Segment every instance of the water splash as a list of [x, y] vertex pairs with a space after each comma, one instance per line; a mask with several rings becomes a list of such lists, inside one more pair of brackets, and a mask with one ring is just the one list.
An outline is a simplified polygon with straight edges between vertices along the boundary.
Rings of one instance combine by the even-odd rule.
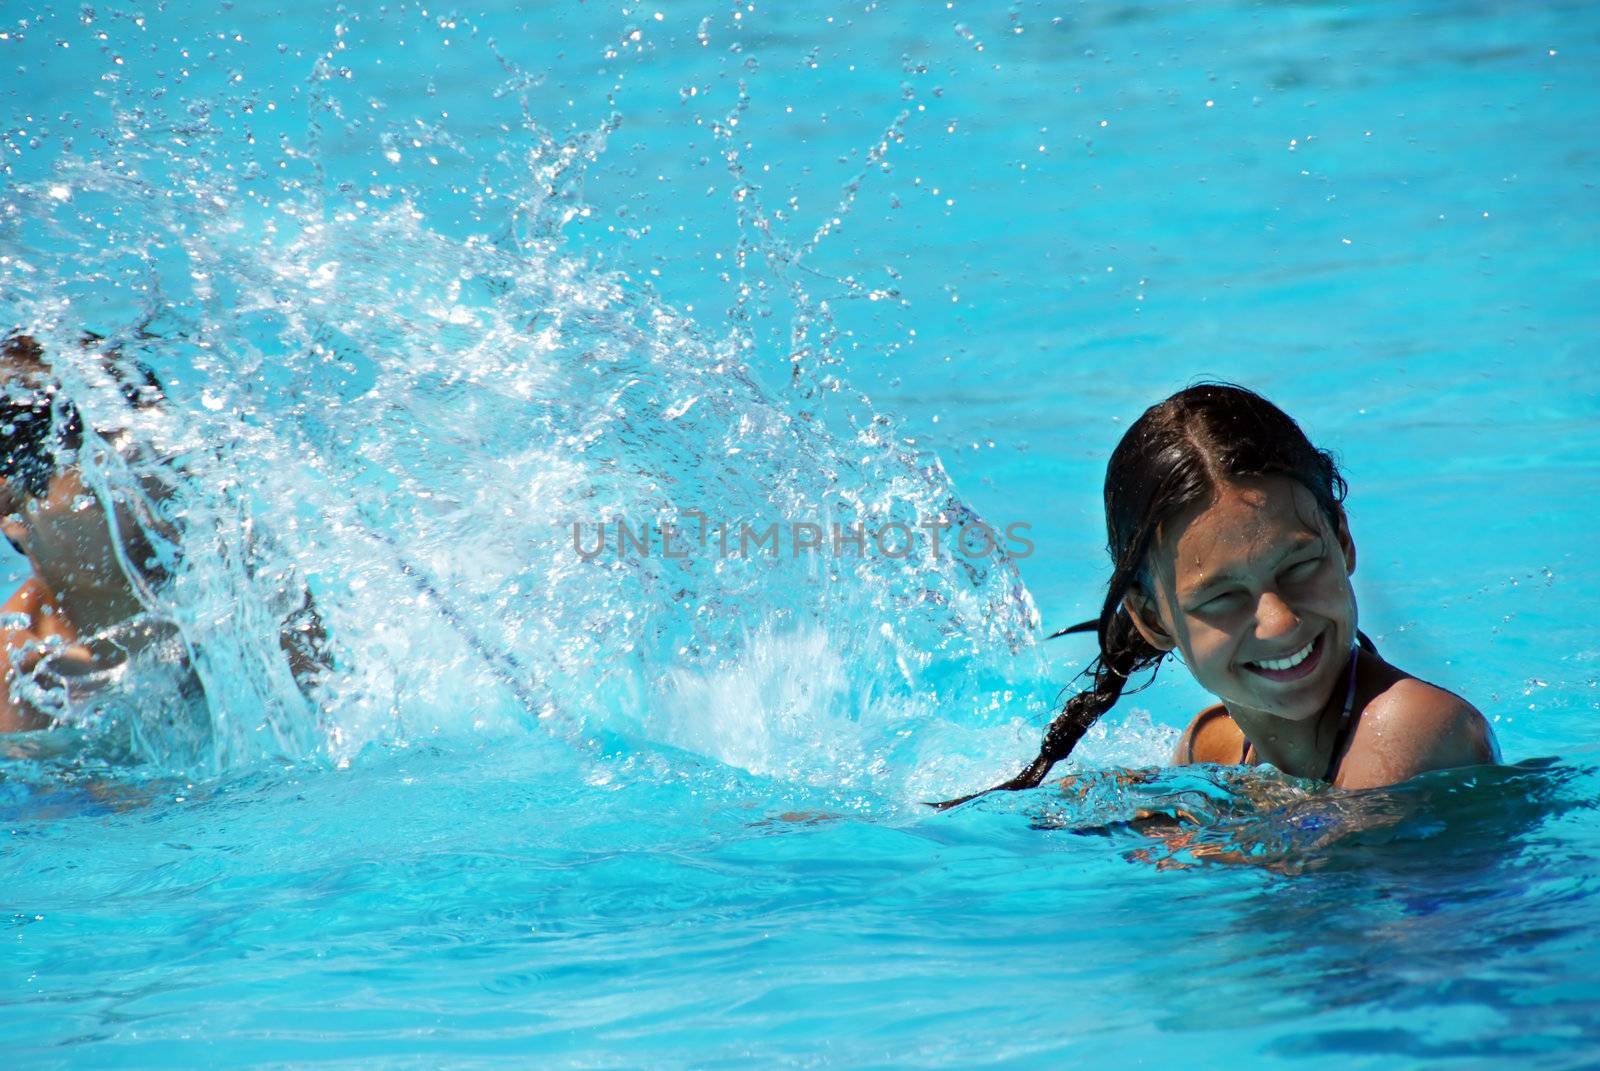
[[[144, 460], [110, 455], [93, 471], [102, 495], [128, 494], [152, 478], [166, 489], [149, 503], [185, 530], [175, 582], [146, 598], [148, 612], [174, 625], [208, 702], [207, 745], [176, 747], [157, 710], [121, 716], [143, 758], [218, 771], [276, 756], [351, 761], [367, 744], [540, 724], [583, 753], [601, 738], [668, 742], [758, 773], [847, 787], [900, 785], [930, 749], [1005, 718], [983, 749], [996, 767], [1020, 731], [1016, 679], [1042, 674], [1027, 660], [1037, 617], [1010, 559], [817, 553], [779, 558], [702, 552], [678, 559], [636, 547], [586, 560], [571, 533], [602, 524], [817, 524], [820, 528], [975, 521], [936, 459], [897, 439], [890, 419], [848, 389], [827, 305], [796, 281], [870, 176], [908, 119], [902, 110], [806, 244], [785, 244], [753, 184], [740, 201], [737, 261], [750, 295], [781, 290], [792, 304], [788, 352], [767, 352], [738, 313], [729, 325], [701, 322], [564, 238], [564, 227], [588, 213], [582, 175], [606, 154], [618, 117], [563, 136], [538, 121], [527, 90], [538, 82], [493, 50], [519, 111], [494, 137], [435, 124], [373, 123], [348, 92], [347, 35], [311, 64], [302, 129], [275, 108], [276, 152], [264, 152], [262, 88], [170, 96], [124, 85], [110, 95], [115, 118], [97, 150], [58, 158], [48, 174], [8, 192], [1, 231], [0, 293], [9, 321], [38, 335], [57, 358], [69, 390], [88, 390], [90, 360], [69, 343], [87, 325], [158, 370], [169, 401], [143, 421]], [[297, 688], [277, 645], [284, 607], [308, 590], [331, 635], [334, 669], [312, 690]], [[477, 223], [463, 232], [423, 183], [350, 181], [404, 153], [453, 154]], [[746, 158], [724, 133], [725, 159], [738, 178]], [[768, 390], [770, 368], [788, 366], [790, 386]]]

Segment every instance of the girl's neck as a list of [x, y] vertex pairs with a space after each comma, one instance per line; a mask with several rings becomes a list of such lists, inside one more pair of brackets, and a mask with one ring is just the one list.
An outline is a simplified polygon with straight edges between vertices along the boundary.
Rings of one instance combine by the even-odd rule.
[[1226, 704], [1230, 714], [1262, 760], [1289, 775], [1306, 778], [1321, 778], [1328, 769], [1332, 750], [1340, 737], [1339, 728], [1344, 716], [1348, 695], [1352, 718], [1362, 708], [1366, 691], [1362, 680], [1367, 674], [1366, 662], [1378, 656], [1358, 649], [1345, 659], [1346, 670], [1338, 679], [1327, 702], [1315, 717], [1299, 721], [1288, 720], [1266, 712]]

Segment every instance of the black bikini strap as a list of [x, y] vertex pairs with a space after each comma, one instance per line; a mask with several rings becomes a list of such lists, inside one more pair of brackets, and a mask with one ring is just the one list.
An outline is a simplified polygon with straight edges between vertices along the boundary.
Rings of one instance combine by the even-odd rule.
[[1348, 744], [1355, 718], [1345, 720], [1336, 737], [1333, 750], [1330, 756], [1329, 765], [1322, 779], [1332, 785], [1332, 783], [1344, 751]]
[[1356, 719], [1352, 715], [1357, 688], [1359, 651], [1363, 645], [1374, 651], [1370, 640], [1358, 631], [1358, 644], [1351, 651], [1347, 694], [1338, 729], [1323, 780], [1331, 784], [1333, 780], [1344, 751], [1348, 745]]

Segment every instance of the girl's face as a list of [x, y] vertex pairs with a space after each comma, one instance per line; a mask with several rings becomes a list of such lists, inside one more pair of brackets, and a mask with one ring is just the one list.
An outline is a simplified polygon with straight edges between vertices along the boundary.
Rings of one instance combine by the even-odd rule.
[[1159, 649], [1177, 648], [1197, 682], [1230, 706], [1299, 722], [1320, 715], [1344, 673], [1357, 628], [1357, 613], [1349, 577], [1355, 566], [1355, 551], [1342, 517], [1336, 529], [1328, 523], [1309, 491], [1288, 477], [1263, 477], [1223, 485], [1211, 501], [1180, 514], [1159, 533], [1149, 570], [1157, 601], [1153, 608], [1145, 597], [1131, 594], [1127, 604], [1142, 635]]
[[84, 485], [77, 467], [68, 463], [50, 476], [47, 493], [34, 498], [14, 480], [0, 480], [0, 531], [21, 552], [28, 556], [37, 569], [49, 570], [52, 580], [72, 575], [87, 580], [110, 573], [117, 568], [107, 518], [98, 500]]

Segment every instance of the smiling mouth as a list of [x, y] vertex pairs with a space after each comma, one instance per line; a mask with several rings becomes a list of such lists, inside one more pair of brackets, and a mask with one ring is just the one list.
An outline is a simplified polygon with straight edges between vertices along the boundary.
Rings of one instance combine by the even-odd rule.
[[1302, 648], [1281, 659], [1264, 660], [1260, 662], [1245, 662], [1244, 667], [1253, 673], [1274, 681], [1293, 681], [1308, 676], [1320, 663], [1323, 651], [1325, 633], [1321, 633]]

